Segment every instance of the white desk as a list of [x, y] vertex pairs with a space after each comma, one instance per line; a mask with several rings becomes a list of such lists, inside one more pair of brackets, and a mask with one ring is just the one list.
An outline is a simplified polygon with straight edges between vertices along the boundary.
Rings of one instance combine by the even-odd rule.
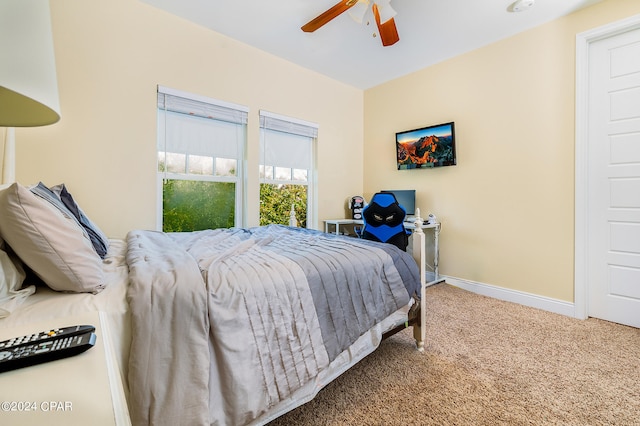
[[[433, 243], [434, 256], [433, 263], [433, 271], [426, 273], [425, 281], [427, 286], [439, 283], [445, 280], [439, 276], [438, 262], [439, 258], [439, 235], [441, 227], [441, 223], [435, 222], [437, 223], [424, 223], [421, 227], [423, 230], [428, 229], [432, 229], [434, 234]], [[334, 228], [334, 233], [338, 235], [340, 234], [340, 226], [347, 225], [364, 225], [364, 220], [348, 219], [331, 219], [329, 220], [325, 220], [325, 232], [329, 233], [332, 225]], [[415, 230], [416, 228], [414, 222], [405, 222], [404, 225], [405, 229], [410, 230]], [[411, 237], [410, 240], [410, 246], [406, 249], [411, 253]], [[426, 250], [425, 246], [422, 250]]]

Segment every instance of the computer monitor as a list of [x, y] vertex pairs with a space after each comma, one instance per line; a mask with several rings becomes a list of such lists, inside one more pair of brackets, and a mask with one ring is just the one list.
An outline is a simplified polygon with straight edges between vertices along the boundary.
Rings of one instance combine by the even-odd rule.
[[395, 197], [399, 203], [405, 210], [407, 216], [411, 216], [415, 215], [415, 190], [382, 190], [382, 192], [394, 193]]

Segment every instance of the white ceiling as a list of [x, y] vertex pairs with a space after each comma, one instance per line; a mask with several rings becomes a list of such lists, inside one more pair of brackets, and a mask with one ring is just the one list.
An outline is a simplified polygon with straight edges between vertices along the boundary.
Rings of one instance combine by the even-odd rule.
[[339, 1], [332, 0], [140, 0], [242, 42], [357, 88], [366, 89], [488, 44], [568, 14], [603, 0], [537, 0], [530, 10], [515, 13], [507, 11], [513, 0], [391, 0], [391, 6], [398, 12], [394, 19], [401, 40], [392, 46], [382, 47], [375, 25], [358, 24], [345, 12], [314, 33], [304, 33], [300, 27]]

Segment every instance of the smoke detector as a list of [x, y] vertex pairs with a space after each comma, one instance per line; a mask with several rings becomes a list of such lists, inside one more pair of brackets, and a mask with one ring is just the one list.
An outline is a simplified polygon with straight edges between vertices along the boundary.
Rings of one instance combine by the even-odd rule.
[[510, 12], [520, 12], [528, 10], [534, 6], [535, 0], [517, 0], [506, 9]]

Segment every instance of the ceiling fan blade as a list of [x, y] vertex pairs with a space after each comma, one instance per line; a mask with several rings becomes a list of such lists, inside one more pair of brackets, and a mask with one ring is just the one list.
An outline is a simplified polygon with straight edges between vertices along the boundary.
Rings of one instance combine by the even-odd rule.
[[313, 32], [323, 26], [336, 17], [340, 15], [358, 3], [358, 0], [344, 0], [334, 6], [318, 16], [300, 28], [305, 32]]
[[380, 16], [378, 8], [375, 2], [372, 7], [378, 29], [383, 46], [389, 46], [394, 44], [399, 41], [399, 37], [395, 23], [394, 19], [392, 18], [383, 23], [380, 22]]

